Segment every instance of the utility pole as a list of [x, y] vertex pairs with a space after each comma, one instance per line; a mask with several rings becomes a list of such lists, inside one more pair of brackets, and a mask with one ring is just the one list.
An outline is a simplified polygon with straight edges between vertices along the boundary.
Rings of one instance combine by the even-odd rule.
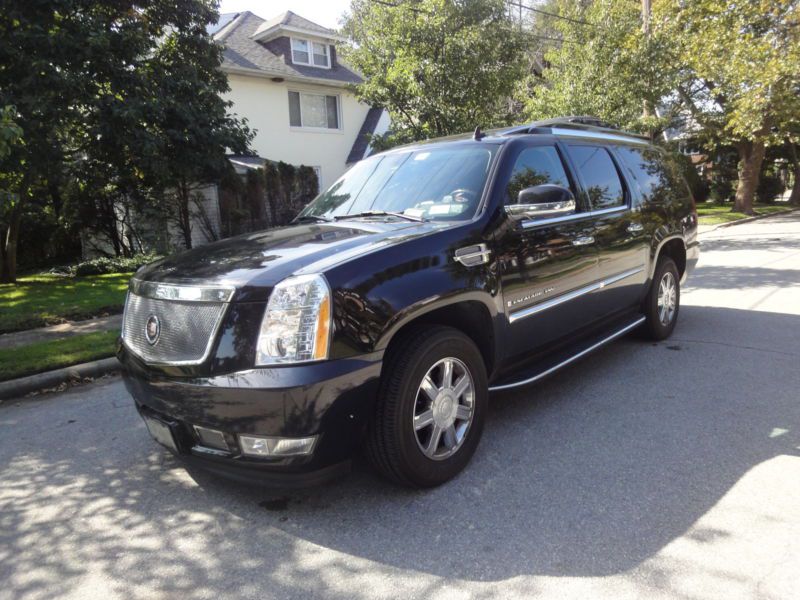
[[[649, 46], [650, 28], [651, 0], [641, 0], [642, 12], [642, 29], [644, 36], [646, 46]], [[655, 111], [653, 107], [650, 106], [648, 100], [644, 98], [643, 105], [643, 118], [648, 118], [652, 116]], [[650, 136], [652, 139], [653, 133], [651, 130]]]

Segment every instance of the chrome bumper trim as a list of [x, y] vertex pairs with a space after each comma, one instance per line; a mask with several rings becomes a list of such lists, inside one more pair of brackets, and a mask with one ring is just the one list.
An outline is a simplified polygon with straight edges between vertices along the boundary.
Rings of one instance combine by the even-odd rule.
[[130, 291], [136, 295], [152, 299], [188, 302], [229, 302], [236, 288], [225, 286], [217, 286], [213, 287], [162, 283], [142, 280], [131, 278], [129, 286]]

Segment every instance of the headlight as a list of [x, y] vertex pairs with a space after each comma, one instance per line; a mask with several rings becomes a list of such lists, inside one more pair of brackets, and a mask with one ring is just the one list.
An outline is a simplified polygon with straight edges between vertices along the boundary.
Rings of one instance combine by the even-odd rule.
[[327, 283], [322, 275], [315, 274], [287, 278], [276, 285], [272, 292], [261, 324], [256, 353], [256, 366], [275, 364], [303, 362], [323, 359], [327, 358], [331, 325], [331, 294]]

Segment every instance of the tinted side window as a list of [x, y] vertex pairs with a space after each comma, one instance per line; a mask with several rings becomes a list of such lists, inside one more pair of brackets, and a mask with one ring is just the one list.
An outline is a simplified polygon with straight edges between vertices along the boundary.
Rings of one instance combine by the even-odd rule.
[[617, 148], [620, 158], [639, 186], [645, 202], [665, 202], [675, 198], [676, 194], [682, 189], [682, 185], [676, 175], [658, 151], [648, 149], [622, 146]]
[[570, 185], [560, 156], [554, 146], [539, 146], [524, 149], [517, 158], [507, 188], [506, 204], [516, 204], [518, 200], [518, 195], [520, 191], [526, 188], [546, 183], [559, 185], [569, 189]]
[[609, 153], [604, 147], [582, 146], [570, 146], [570, 153], [574, 160], [575, 167], [580, 174], [588, 193], [592, 209], [605, 209], [624, 205], [625, 201], [624, 190], [616, 168]]

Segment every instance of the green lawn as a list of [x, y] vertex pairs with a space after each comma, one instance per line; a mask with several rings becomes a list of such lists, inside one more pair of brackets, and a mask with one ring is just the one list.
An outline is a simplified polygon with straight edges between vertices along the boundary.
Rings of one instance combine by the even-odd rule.
[[[739, 220], [749, 217], [745, 214], [740, 212], [731, 212], [732, 204], [722, 205], [711, 203], [698, 204], [697, 209], [700, 225], [715, 225]], [[782, 205], [772, 205], [756, 204], [754, 207], [756, 214], [760, 215], [786, 211], [788, 206]]]
[[45, 274], [18, 278], [18, 284], [0, 284], [0, 333], [23, 330], [62, 322], [66, 319], [84, 319], [103, 314], [121, 313], [124, 303], [126, 290], [131, 274], [126, 274], [111, 274], [77, 277], [67, 277]]
[[116, 350], [116, 342], [119, 332], [111, 331], [74, 336], [54, 341], [41, 342], [15, 348], [0, 349], [0, 381], [21, 377], [102, 358], [113, 356]]

